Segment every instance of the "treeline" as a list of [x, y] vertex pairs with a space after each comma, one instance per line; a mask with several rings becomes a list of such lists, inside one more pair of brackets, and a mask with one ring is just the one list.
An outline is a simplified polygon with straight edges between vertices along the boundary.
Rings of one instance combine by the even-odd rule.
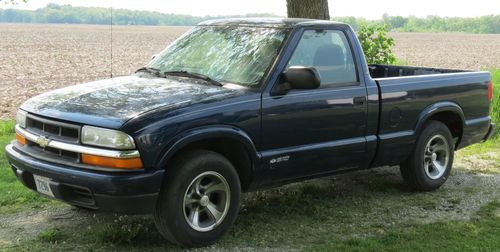
[[[357, 31], [362, 25], [377, 24], [387, 24], [390, 31], [419, 32], [455, 32], [478, 33], [500, 33], [500, 15], [494, 15], [471, 18], [447, 17], [430, 16], [425, 18], [393, 16], [384, 15], [381, 20], [367, 20], [362, 18], [348, 17], [335, 17], [332, 19], [350, 24]], [[20, 10], [14, 9], [0, 10], [0, 22], [17, 23], [57, 23], [80, 24], [110, 24], [111, 20], [111, 14], [110, 9], [104, 8], [82, 7], [74, 7], [70, 5], [66, 5], [48, 4], [47, 6], [33, 11], [29, 10]], [[207, 16], [203, 17], [186, 15], [168, 14], [156, 12], [144, 11], [138, 11], [122, 9], [113, 9], [113, 24], [120, 25], [179, 25], [190, 26], [206, 20], [220, 18], [227, 18], [228, 16]], [[274, 16], [270, 14], [249, 14], [244, 17], [252, 16], [255, 17]], [[243, 17], [241, 16], [229, 16], [231, 17]]]
[[[7, 23], [44, 23], [67, 24], [105, 24], [109, 25], [111, 22], [111, 10], [107, 8], [93, 7], [75, 7], [68, 5], [48, 4], [46, 7], [35, 10], [24, 10], [12, 9], [0, 10], [0, 22]], [[162, 25], [185, 26], [191, 26], [203, 21], [211, 19], [226, 18], [230, 16], [206, 16], [204, 17], [185, 15], [169, 14], [147, 11], [140, 11], [121, 9], [113, 9], [113, 24], [118, 25]], [[257, 17], [262, 16], [273, 16], [270, 14], [248, 14], [247, 16]], [[231, 16], [232, 17], [243, 17], [241, 16]]]
[[447, 17], [429, 16], [425, 18], [419, 18], [412, 16], [409, 17], [393, 16], [384, 15], [381, 20], [367, 20], [362, 18], [348, 17], [333, 18], [338, 21], [348, 23], [357, 31], [362, 25], [377, 24], [382, 25], [387, 24], [390, 31], [417, 32], [453, 32], [476, 33], [500, 33], [500, 15], [493, 15], [470, 18], [452, 17]]

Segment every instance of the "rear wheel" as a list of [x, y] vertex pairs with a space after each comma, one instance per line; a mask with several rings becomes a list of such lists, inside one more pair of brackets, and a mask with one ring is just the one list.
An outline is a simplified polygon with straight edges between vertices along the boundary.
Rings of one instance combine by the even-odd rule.
[[413, 188], [417, 190], [426, 191], [436, 190], [446, 182], [451, 170], [454, 157], [454, 149], [452, 136], [446, 125], [438, 121], [428, 121], [416, 142], [415, 148], [409, 159], [400, 166], [401, 173], [406, 182]]
[[156, 226], [163, 237], [176, 244], [189, 248], [209, 245], [220, 239], [234, 223], [238, 213], [241, 190], [238, 176], [232, 164], [223, 156], [214, 152], [202, 150], [197, 150], [184, 154], [175, 160], [171, 170], [167, 170], [165, 181], [161, 190], [154, 216]]

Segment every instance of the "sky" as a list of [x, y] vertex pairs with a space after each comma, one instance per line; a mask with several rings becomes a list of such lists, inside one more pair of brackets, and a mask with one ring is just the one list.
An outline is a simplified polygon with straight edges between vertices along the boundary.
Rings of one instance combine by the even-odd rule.
[[[69, 4], [76, 6], [108, 7], [138, 10], [158, 11], [164, 13], [185, 14], [198, 16], [235, 15], [241, 15], [251, 13], [269, 13], [282, 16], [286, 16], [286, 0], [172, 0], [78, 0], [29, 0], [28, 3], [21, 3], [16, 5], [4, 4], [0, 4], [0, 8], [8, 8], [35, 9], [43, 7], [48, 3]], [[329, 0], [330, 16], [348, 16], [363, 17], [369, 19], [380, 19], [384, 13], [392, 15], [425, 17], [429, 15], [446, 16], [472, 17], [486, 15], [500, 15], [500, 0], [411, 0], [413, 1], [403, 0]]]

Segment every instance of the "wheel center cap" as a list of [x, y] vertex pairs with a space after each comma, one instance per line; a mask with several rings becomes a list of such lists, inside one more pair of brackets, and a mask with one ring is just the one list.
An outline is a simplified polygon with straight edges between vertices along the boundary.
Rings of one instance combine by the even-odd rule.
[[437, 154], [436, 153], [432, 153], [431, 159], [433, 160], [431, 161], [436, 161], [437, 157]]
[[202, 196], [200, 200], [200, 204], [202, 207], [206, 207], [208, 205], [209, 201], [209, 197], [207, 195], [203, 195], [205, 196]]

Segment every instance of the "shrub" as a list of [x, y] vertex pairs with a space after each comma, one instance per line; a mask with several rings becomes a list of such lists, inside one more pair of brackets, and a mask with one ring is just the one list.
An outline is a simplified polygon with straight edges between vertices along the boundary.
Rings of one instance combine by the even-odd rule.
[[387, 34], [388, 30], [388, 25], [379, 26], [381, 25], [362, 25], [358, 32], [358, 37], [364, 52], [368, 64], [393, 64], [397, 61], [392, 51], [392, 47], [395, 45], [394, 39]]

